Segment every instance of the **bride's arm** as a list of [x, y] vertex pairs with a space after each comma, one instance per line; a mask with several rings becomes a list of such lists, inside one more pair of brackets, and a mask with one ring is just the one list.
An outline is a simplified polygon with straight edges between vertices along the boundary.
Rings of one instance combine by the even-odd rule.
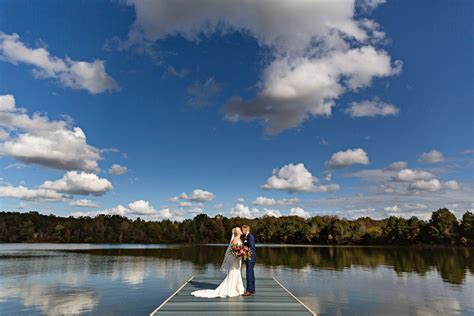
[[237, 237], [233, 239], [231, 243], [234, 244], [238, 244], [238, 241], [241, 240]]

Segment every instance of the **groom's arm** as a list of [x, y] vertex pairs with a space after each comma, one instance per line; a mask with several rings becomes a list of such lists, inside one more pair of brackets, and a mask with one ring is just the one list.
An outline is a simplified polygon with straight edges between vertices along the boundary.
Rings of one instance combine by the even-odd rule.
[[254, 253], [256, 249], [254, 248], [256, 247], [255, 244], [255, 239], [253, 235], [249, 235], [248, 241], [248, 245], [250, 249], [251, 249]]

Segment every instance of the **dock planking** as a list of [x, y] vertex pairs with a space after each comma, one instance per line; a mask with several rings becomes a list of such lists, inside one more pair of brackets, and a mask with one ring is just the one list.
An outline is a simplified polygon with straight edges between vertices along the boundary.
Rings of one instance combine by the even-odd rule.
[[185, 283], [172, 295], [150, 314], [151, 316], [158, 315], [230, 315], [234, 316], [241, 315], [295, 315], [297, 316], [316, 315], [274, 278], [256, 278], [256, 294], [249, 297], [215, 298], [200, 298], [192, 296], [190, 293], [196, 290], [205, 289], [211, 289], [215, 288], [222, 282], [223, 278], [198, 276], [200, 277], [193, 277]]

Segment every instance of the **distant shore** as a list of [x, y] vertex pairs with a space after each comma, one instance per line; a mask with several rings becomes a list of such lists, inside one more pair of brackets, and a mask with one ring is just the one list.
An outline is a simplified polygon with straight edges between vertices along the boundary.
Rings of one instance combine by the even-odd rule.
[[383, 219], [373, 219], [366, 217], [351, 220], [334, 216], [318, 216], [303, 218], [297, 216], [265, 217], [251, 219], [243, 218], [227, 218], [221, 215], [210, 217], [205, 214], [180, 222], [173, 222], [169, 220], [153, 221], [145, 221], [139, 218], [133, 220], [119, 215], [99, 215], [95, 217], [63, 217], [52, 215], [44, 215], [37, 212], [0, 212], [0, 243], [61, 243], [108, 244], [158, 244], [224, 244], [228, 242], [232, 227], [248, 224], [260, 245], [311, 246], [430, 246], [474, 246], [474, 214], [469, 211], [465, 213], [460, 222], [449, 209], [444, 208], [433, 212], [430, 220], [426, 221], [413, 217], [407, 219], [393, 216]]

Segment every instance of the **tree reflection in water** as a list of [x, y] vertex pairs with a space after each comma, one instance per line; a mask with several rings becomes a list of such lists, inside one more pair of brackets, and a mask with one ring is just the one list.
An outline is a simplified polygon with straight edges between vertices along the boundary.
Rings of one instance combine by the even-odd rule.
[[[431, 271], [437, 271], [444, 281], [453, 284], [463, 284], [466, 278], [467, 270], [474, 275], [474, 248], [443, 248], [385, 247], [350, 247], [338, 246], [334, 247], [290, 246], [271, 246], [267, 245], [258, 248], [257, 264], [269, 267], [284, 267], [298, 270], [310, 268], [329, 270], [340, 270], [356, 266], [374, 269], [380, 266], [391, 267], [400, 276], [404, 273], [415, 273], [422, 276]], [[71, 252], [105, 256], [141, 256], [188, 261], [199, 267], [204, 265], [211, 264], [217, 268], [221, 263], [224, 248], [220, 246], [197, 245], [193, 246], [178, 245], [174, 248], [156, 249], [109, 249], [71, 250]]]

